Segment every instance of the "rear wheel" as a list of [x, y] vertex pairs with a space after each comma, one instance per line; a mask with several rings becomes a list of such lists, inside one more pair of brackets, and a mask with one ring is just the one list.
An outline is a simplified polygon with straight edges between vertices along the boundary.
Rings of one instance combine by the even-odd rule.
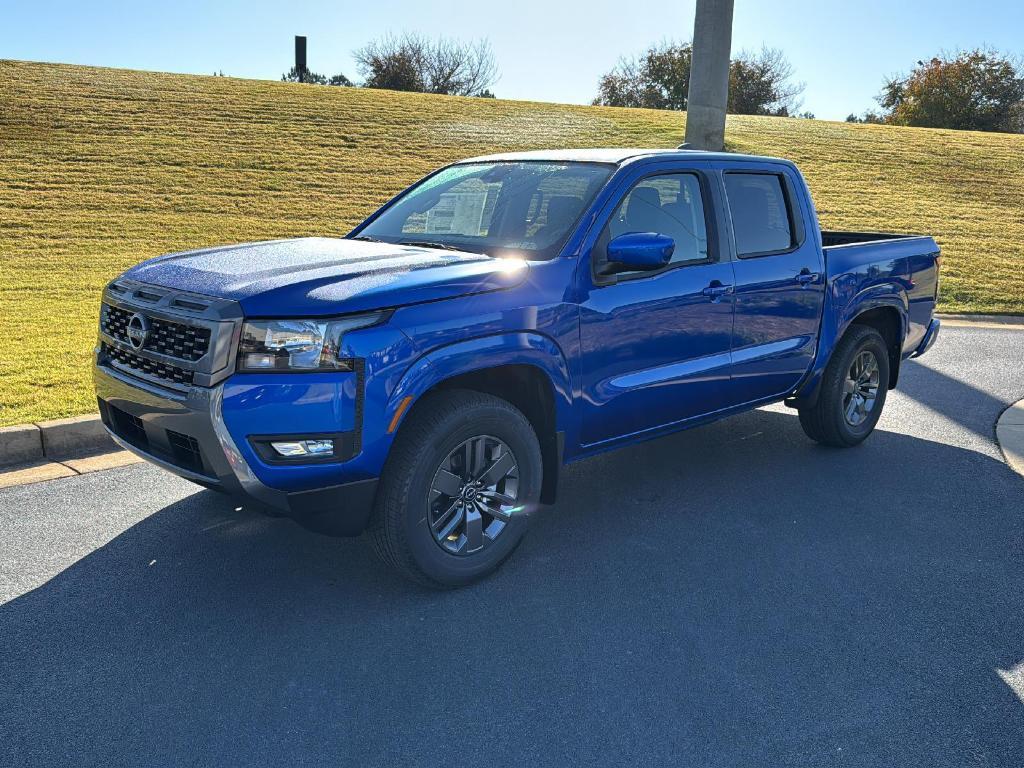
[[859, 444], [872, 432], [881, 414], [886, 399], [889, 377], [889, 357], [885, 341], [874, 328], [854, 324], [840, 341], [823, 376], [817, 401], [814, 406], [799, 409], [801, 426], [810, 438], [822, 444], [838, 447], [849, 447]]
[[541, 453], [535, 433], [523, 414], [501, 398], [467, 390], [453, 390], [428, 396], [410, 416], [396, 440], [383, 475], [370, 532], [375, 549], [383, 560], [409, 578], [434, 587], [452, 587], [471, 583], [497, 568], [517, 547], [527, 527], [527, 513], [538, 501], [541, 485]]

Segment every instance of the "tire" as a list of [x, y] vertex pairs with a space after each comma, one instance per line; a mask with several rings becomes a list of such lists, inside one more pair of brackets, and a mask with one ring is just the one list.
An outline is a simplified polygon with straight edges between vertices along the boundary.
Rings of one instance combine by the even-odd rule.
[[[469, 390], [448, 390], [427, 396], [408, 417], [395, 441], [382, 476], [368, 532], [376, 552], [389, 565], [411, 580], [437, 589], [464, 586], [482, 578], [502, 564], [518, 546], [527, 528], [529, 512], [536, 507], [542, 484], [542, 459], [538, 439], [526, 417], [506, 400]], [[514, 467], [492, 489], [482, 483], [493, 479], [479, 467], [489, 468], [495, 477], [505, 471], [510, 460]], [[514, 500], [514, 504], [500, 504], [497, 499]]]
[[[814, 406], [798, 409], [802, 428], [809, 438], [821, 444], [834, 447], [852, 447], [862, 442], [874, 429], [884, 407], [889, 381], [889, 351], [883, 338], [874, 328], [854, 324], [840, 341], [823, 375], [818, 398]], [[855, 377], [854, 362], [861, 363], [873, 359], [875, 373], [869, 376], [861, 386], [846, 383], [848, 379], [860, 381], [863, 376]], [[875, 386], [873, 399], [864, 395], [872, 391], [872, 381]], [[861, 367], [862, 373], [871, 366]]]

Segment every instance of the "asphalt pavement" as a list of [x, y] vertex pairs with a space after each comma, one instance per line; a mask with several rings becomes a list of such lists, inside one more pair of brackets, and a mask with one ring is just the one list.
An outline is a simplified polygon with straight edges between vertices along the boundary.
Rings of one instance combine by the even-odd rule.
[[820, 448], [804, 438], [794, 413], [776, 406], [578, 463], [565, 470], [559, 503], [538, 513], [526, 542], [496, 575], [471, 588], [438, 594], [408, 584], [376, 561], [366, 541], [321, 538], [288, 522], [256, 515], [145, 464], [0, 491], [0, 766], [232, 765], [477, 766], [655, 765], [668, 766], [1020, 766], [1024, 760], [1024, 481], [1008, 469], [994, 440], [994, 423], [1005, 405], [1024, 397], [1024, 331], [951, 327], [925, 359], [907, 363], [876, 433], [861, 447], [845, 451]]

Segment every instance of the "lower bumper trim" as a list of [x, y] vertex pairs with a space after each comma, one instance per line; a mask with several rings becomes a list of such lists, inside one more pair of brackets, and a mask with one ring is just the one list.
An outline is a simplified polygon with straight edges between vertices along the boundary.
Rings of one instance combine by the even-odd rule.
[[937, 318], [933, 318], [921, 342], [912, 357], [919, 357], [925, 354], [934, 344], [938, 338], [941, 326], [941, 321]]
[[104, 425], [106, 432], [117, 445], [150, 463], [179, 476], [196, 483], [208, 487], [221, 485], [217, 479], [182, 468], [146, 452], [120, 437], [108, 427]]
[[[258, 506], [266, 507], [261, 510], [277, 516], [288, 517], [308, 530], [327, 535], [343, 537], [358, 536], [366, 529], [374, 503], [379, 480], [373, 478], [319, 489], [294, 492], [273, 491], [277, 496], [277, 504], [262, 500], [256, 500]], [[190, 471], [149, 454], [121, 438], [107, 427], [106, 429], [112, 440], [122, 448], [165, 470], [204, 487], [228, 493], [247, 501], [251, 498], [245, 493], [227, 488], [218, 479]]]
[[366, 529], [374, 505], [379, 479], [373, 478], [324, 488], [287, 494], [290, 511], [287, 515], [307, 529], [324, 534], [336, 536], [357, 536]]
[[[378, 480], [373, 478], [303, 491], [287, 491], [267, 486], [257, 478], [241, 454], [227, 430], [221, 414], [222, 389], [195, 390], [184, 396], [171, 396], [143, 387], [97, 365], [94, 375], [101, 416], [107, 432], [118, 445], [150, 463], [201, 486], [225, 492], [247, 505], [281, 516], [287, 516], [311, 530], [332, 535], [351, 536], [360, 534], [368, 523], [375, 499]], [[168, 437], [188, 439], [195, 451], [188, 452], [188, 461], [181, 461]], [[120, 435], [126, 424], [131, 428]], [[128, 418], [118, 420], [118, 413]]]

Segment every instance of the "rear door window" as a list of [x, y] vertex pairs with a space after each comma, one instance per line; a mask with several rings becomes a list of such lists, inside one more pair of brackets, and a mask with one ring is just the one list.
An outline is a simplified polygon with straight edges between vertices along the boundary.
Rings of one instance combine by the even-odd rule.
[[782, 178], [778, 174], [729, 172], [724, 176], [737, 252], [740, 257], [762, 255], [789, 250], [794, 244], [792, 217]]

